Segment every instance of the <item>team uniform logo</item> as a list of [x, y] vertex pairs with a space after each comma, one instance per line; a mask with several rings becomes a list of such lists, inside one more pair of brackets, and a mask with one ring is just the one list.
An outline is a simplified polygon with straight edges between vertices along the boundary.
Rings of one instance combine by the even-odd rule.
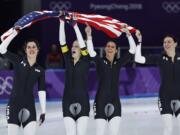
[[26, 64], [24, 61], [21, 61], [21, 63], [25, 68]]
[[159, 98], [158, 103], [158, 107], [160, 112], [162, 112], [163, 109], [162, 106], [161, 100]]
[[39, 69], [35, 69], [35, 72], [39, 72], [40, 74], [40, 70]]
[[7, 106], [6, 109], [6, 119], [9, 120], [10, 116], [9, 118], [10, 112], [10, 106]]
[[96, 103], [93, 104], [93, 110], [95, 116], [96, 114]]

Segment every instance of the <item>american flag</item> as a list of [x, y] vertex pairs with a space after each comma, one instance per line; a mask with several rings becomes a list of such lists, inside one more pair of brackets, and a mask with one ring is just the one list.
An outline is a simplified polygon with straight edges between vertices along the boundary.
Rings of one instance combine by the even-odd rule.
[[[101, 30], [106, 33], [106, 34], [112, 38], [116, 38], [120, 36], [122, 33], [121, 29], [124, 28], [125, 25], [127, 25], [127, 27], [130, 31], [131, 33], [136, 32], [136, 28], [133, 27], [128, 25], [128, 24], [121, 22], [118, 20], [111, 17], [99, 15], [91, 14], [84, 14], [76, 13], [77, 17], [77, 22], [85, 24], [87, 22], [90, 26], [94, 27], [99, 30]], [[72, 14], [71, 12], [70, 14]]]
[[21, 30], [27, 27], [29, 27], [33, 24], [39, 21], [54, 17], [59, 17], [59, 13], [61, 12], [53, 11], [44, 10], [42, 11], [34, 11], [29, 13], [25, 15], [16, 22], [15, 21], [14, 27], [9, 29], [10, 30], [8, 30], [2, 35], [1, 36], [1, 41], [5, 40], [12, 32], [13, 28], [17, 29]]
[[51, 11], [43, 10], [45, 11], [34, 11], [29, 13], [18, 20], [14, 25], [15, 29], [17, 27], [21, 29], [28, 27], [37, 22], [43, 20], [54, 17], [59, 17], [59, 13], [61, 12]]
[[[91, 26], [97, 28], [95, 29], [101, 30], [111, 37], [112, 38], [116, 38], [120, 36], [122, 32], [121, 30], [122, 28], [125, 24], [127, 25], [130, 32], [134, 32], [137, 30], [133, 27], [129, 26], [125, 23], [119, 21], [119, 20], [106, 16], [99, 15], [93, 14], [86, 14], [76, 13], [77, 17], [77, 22], [84, 24], [87, 23]], [[1, 37], [1, 41], [2, 41], [12, 33], [12, 29], [14, 28], [22, 30], [23, 29], [27, 27], [29, 27], [33, 24], [39, 21], [44, 20], [50, 18], [58, 18], [60, 15], [60, 13], [61, 12], [44, 10], [45, 11], [34, 11], [27, 14], [18, 20], [14, 25], [14, 27], [5, 32]], [[68, 12], [69, 15], [73, 14], [71, 13], [73, 12]], [[67, 19], [70, 19], [70, 17], [67, 17]]]

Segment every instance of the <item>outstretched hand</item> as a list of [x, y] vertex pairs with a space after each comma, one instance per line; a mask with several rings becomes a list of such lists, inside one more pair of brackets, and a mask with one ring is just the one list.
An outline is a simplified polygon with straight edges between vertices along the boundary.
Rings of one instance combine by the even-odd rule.
[[74, 27], [77, 23], [77, 21], [78, 17], [76, 13], [74, 12], [71, 14], [70, 14], [66, 11], [60, 11], [59, 15], [59, 19], [60, 21], [64, 21], [65, 23], [65, 21], [69, 24]]
[[59, 18], [59, 20], [65, 21], [67, 16], [69, 16], [68, 12], [66, 11], [60, 11]]
[[41, 126], [45, 120], [45, 114], [43, 112], [40, 116], [39, 122], [39, 126]]
[[70, 20], [67, 20], [67, 23], [74, 27], [77, 23], [77, 21], [78, 17], [76, 13], [73, 12], [69, 17], [70, 17]]
[[87, 37], [90, 36], [91, 36], [92, 32], [92, 30], [88, 23], [86, 22], [85, 32], [86, 32]]
[[142, 36], [140, 30], [136, 30], [136, 33], [135, 34], [138, 40], [138, 42], [142, 42]]
[[131, 34], [128, 28], [128, 25], [127, 24], [123, 24], [121, 30], [123, 32], [127, 34], [127, 36], [130, 36]]

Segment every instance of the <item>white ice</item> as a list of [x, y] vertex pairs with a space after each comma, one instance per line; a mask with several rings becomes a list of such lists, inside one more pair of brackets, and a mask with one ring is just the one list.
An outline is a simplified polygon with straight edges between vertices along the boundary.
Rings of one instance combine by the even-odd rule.
[[[152, 97], [154, 98], [137, 98], [125, 99], [121, 99], [122, 107], [122, 121], [121, 128], [120, 126], [121, 131], [118, 135], [162, 135], [163, 128], [162, 125], [162, 120], [160, 115], [159, 112], [157, 104], [157, 97]], [[37, 131], [37, 135], [65, 135], [65, 130], [63, 122], [62, 113], [62, 105], [60, 101], [54, 101], [52, 102], [48, 102], [47, 105], [47, 111], [46, 120], [45, 122], [41, 127], [37, 126], [38, 127]], [[0, 135], [7, 135], [7, 128], [5, 122], [5, 104], [0, 104]], [[93, 118], [93, 115], [92, 106], [91, 106], [90, 119], [88, 128], [87, 135], [95, 135], [95, 122]], [[173, 120], [174, 125], [173, 130], [173, 135], [178, 135], [177, 119], [175, 117]], [[38, 115], [36, 116], [39, 116], [40, 111], [40, 107], [38, 103], [37, 104], [37, 111]], [[106, 135], [109, 135], [107, 130]], [[93, 101], [91, 101], [91, 105], [92, 104]], [[22, 133], [19, 134], [22, 135]]]

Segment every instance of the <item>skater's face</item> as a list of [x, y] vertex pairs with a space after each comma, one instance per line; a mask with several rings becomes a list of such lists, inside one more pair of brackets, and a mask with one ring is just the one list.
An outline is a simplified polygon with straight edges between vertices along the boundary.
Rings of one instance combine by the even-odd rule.
[[113, 56], [114, 57], [116, 55], [117, 51], [117, 47], [115, 43], [111, 41], [110, 41], [106, 44], [105, 51], [106, 57], [108, 55], [109, 56]]
[[164, 38], [163, 45], [164, 49], [166, 53], [173, 52], [174, 52], [177, 45], [177, 41], [176, 43], [173, 38], [169, 36], [167, 36]]
[[28, 58], [37, 58], [37, 57], [39, 50], [35, 42], [31, 41], [33, 42], [28, 42], [25, 49], [25, 52]]
[[80, 53], [81, 50], [80, 49], [78, 41], [74, 41], [72, 47], [71, 51], [72, 53], [72, 57], [76, 59], [77, 58], [79, 58], [81, 54]]

